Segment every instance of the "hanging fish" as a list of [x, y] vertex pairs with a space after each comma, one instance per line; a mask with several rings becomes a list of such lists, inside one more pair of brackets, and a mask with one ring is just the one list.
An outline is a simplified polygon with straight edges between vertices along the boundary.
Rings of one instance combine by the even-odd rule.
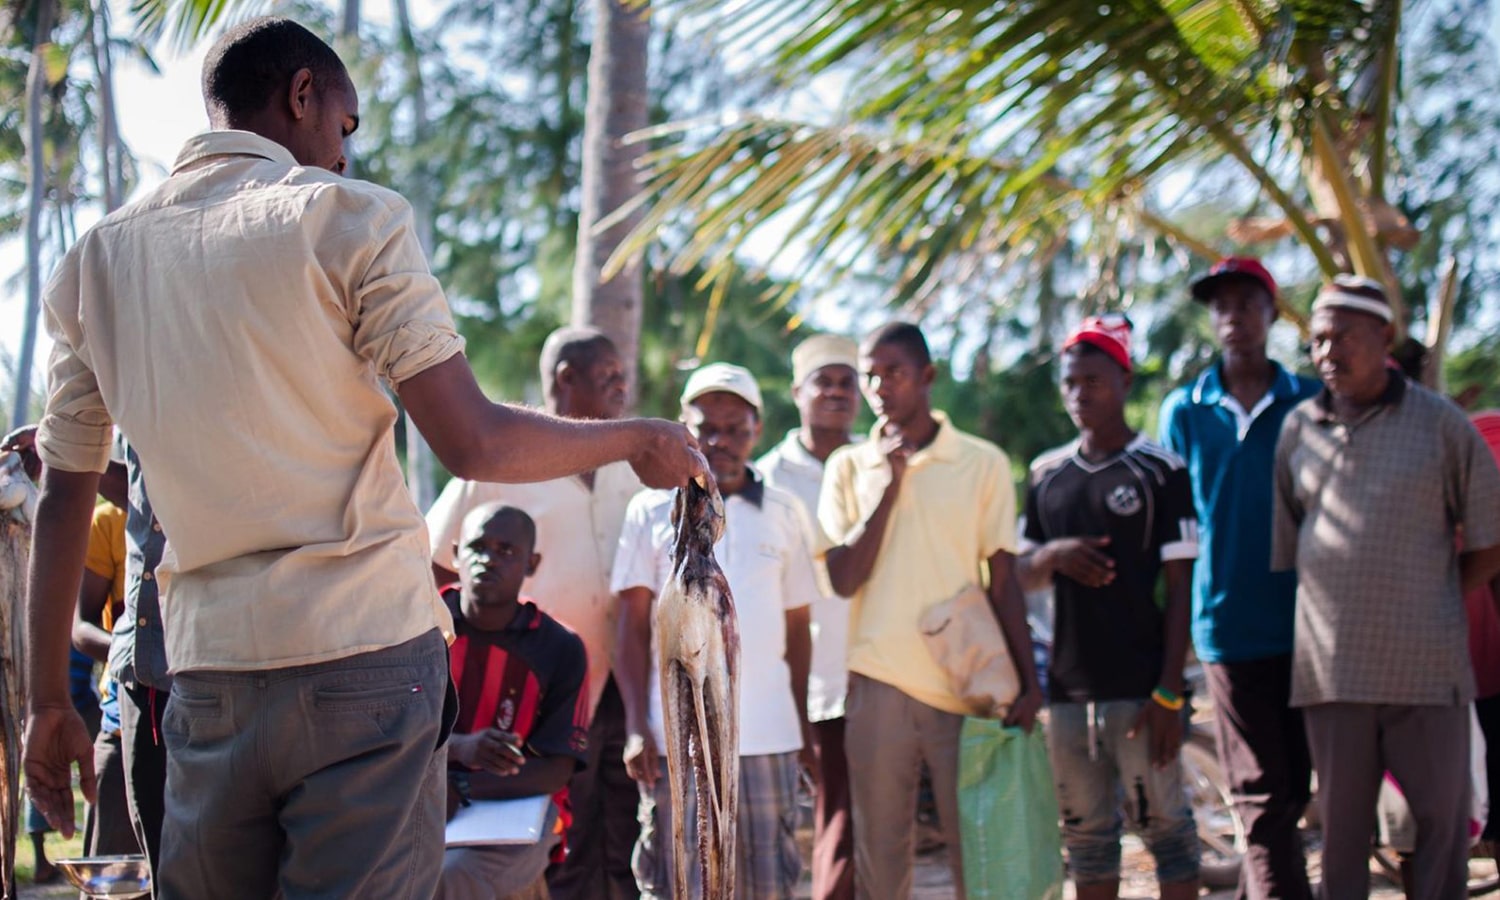
[[739, 634], [734, 604], [727, 580], [714, 558], [713, 548], [725, 530], [724, 504], [716, 486], [701, 477], [678, 490], [672, 516], [675, 529], [672, 576], [657, 600], [655, 615], [671, 797], [675, 870], [674, 899], [687, 900], [689, 893], [689, 850], [686, 837], [687, 804], [693, 800], [697, 839], [694, 855], [704, 900], [728, 900], [734, 896], [738, 773]]
[[19, 786], [25, 689], [23, 681], [24, 599], [32, 523], [38, 494], [17, 453], [0, 453], [0, 784], [4, 784], [0, 796], [0, 893], [6, 898], [17, 897], [14, 877], [16, 841], [21, 813]]

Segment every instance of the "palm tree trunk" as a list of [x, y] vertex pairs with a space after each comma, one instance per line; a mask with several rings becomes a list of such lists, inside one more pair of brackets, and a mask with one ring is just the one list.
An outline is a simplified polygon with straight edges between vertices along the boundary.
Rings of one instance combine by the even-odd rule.
[[[421, 61], [411, 22], [407, 0], [394, 0], [394, 13], [397, 25], [398, 37], [406, 72], [406, 92], [411, 102], [412, 129], [411, 142], [414, 147], [423, 148], [428, 137], [429, 123], [425, 86], [421, 70]], [[407, 477], [409, 489], [418, 508], [425, 512], [435, 499], [433, 455], [429, 446], [408, 415], [405, 424], [407, 443]], [[433, 175], [426, 161], [426, 156], [419, 150], [407, 191], [413, 210], [414, 221], [419, 241], [430, 266], [434, 244], [432, 224], [434, 216]]]
[[644, 150], [642, 144], [626, 145], [621, 138], [648, 125], [649, 107], [647, 84], [649, 8], [643, 5], [629, 9], [621, 0], [594, 0], [595, 30], [589, 65], [582, 165], [582, 198], [573, 282], [572, 319], [575, 324], [591, 324], [603, 330], [614, 342], [628, 373], [636, 373], [644, 289], [639, 261], [633, 261], [607, 282], [599, 283], [605, 262], [641, 219], [637, 213], [596, 235], [595, 224], [628, 201], [637, 192], [636, 162]]
[[100, 109], [99, 124], [100, 175], [102, 187], [102, 198], [106, 214], [122, 205], [124, 190], [122, 165], [113, 89], [108, 0], [93, 0], [89, 37], [89, 42], [95, 68]]
[[26, 84], [27, 119], [26, 144], [29, 196], [25, 236], [27, 289], [22, 340], [16, 374], [15, 392], [11, 426], [18, 427], [30, 421], [31, 381], [41, 295], [41, 221], [47, 186], [42, 114], [47, 84], [45, 53], [52, 32], [55, 13], [55, 0], [37, 0], [33, 48]]

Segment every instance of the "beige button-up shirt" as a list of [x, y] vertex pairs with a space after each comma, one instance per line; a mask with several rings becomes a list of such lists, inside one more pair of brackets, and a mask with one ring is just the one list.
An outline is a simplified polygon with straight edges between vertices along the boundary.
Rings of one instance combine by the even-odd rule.
[[452, 479], [427, 514], [434, 562], [456, 572], [455, 548], [465, 516], [479, 505], [501, 502], [525, 510], [537, 525], [536, 551], [543, 556], [538, 572], [524, 583], [523, 590], [541, 609], [577, 633], [584, 641], [589, 663], [588, 683], [590, 711], [595, 708], [610, 674], [615, 637], [615, 608], [610, 590], [611, 571], [628, 504], [642, 486], [628, 463], [620, 462], [597, 469], [592, 490], [578, 476], [536, 483], [507, 485]]
[[64, 259], [44, 294], [46, 323], [53, 340], [48, 404], [37, 441], [45, 463], [70, 472], [105, 469], [113, 420], [136, 449], [169, 544], [159, 569], [168, 659], [172, 670], [273, 668], [331, 660], [398, 644], [437, 627], [450, 634], [452, 625], [431, 581], [425, 525], [404, 484], [394, 447], [395, 408], [382, 383], [397, 384], [463, 351], [442, 291], [430, 273], [414, 232], [410, 207], [397, 193], [298, 164], [284, 147], [251, 133], [224, 131], [197, 135], [184, 146], [170, 178], [145, 198], [111, 215], [83, 236]]

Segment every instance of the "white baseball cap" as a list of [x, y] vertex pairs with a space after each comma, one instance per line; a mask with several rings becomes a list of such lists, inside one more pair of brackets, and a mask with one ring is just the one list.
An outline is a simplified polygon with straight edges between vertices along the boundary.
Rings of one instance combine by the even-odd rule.
[[698, 369], [689, 377], [681, 397], [682, 406], [686, 406], [696, 399], [706, 394], [718, 392], [726, 392], [744, 399], [759, 413], [763, 407], [762, 396], [754, 376], [743, 367], [726, 363], [714, 363]]

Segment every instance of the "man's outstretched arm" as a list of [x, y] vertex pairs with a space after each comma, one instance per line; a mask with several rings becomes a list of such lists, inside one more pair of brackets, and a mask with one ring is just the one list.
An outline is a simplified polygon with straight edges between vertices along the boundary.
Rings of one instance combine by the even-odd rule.
[[29, 689], [28, 716], [24, 744], [24, 769], [32, 798], [51, 824], [69, 838], [74, 830], [74, 809], [71, 786], [72, 764], [79, 763], [80, 786], [88, 803], [96, 801], [92, 745], [83, 721], [71, 703], [68, 687], [68, 659], [74, 610], [81, 586], [91, 519], [101, 476], [93, 472], [70, 472], [48, 466], [43, 473], [30, 557], [26, 617], [27, 676]]
[[401, 401], [439, 459], [454, 475], [471, 480], [501, 482], [534, 482], [569, 476], [622, 460], [630, 462], [645, 485], [660, 488], [678, 487], [707, 470], [695, 441], [682, 425], [655, 419], [632, 419], [613, 421], [581, 421], [564, 419], [521, 407], [491, 402], [481, 391], [464, 356], [454, 356], [402, 382], [397, 389]]

